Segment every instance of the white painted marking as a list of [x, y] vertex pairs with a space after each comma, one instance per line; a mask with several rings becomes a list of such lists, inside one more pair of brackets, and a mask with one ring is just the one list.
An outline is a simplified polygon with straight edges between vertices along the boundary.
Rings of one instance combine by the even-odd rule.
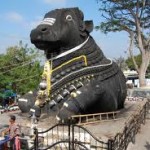
[[78, 90], [79, 91], [76, 91], [77, 94], [81, 94], [82, 92]]
[[56, 118], [59, 122], [60, 120], [60, 119], [57, 115]]
[[29, 100], [27, 99], [21, 98], [17, 101], [22, 101], [27, 102]]
[[35, 110], [34, 109], [30, 109], [31, 112], [35, 112]]
[[66, 107], [68, 107], [68, 103], [67, 105], [66, 101], [63, 105]]
[[44, 18], [41, 22], [40, 24], [46, 24], [51, 26], [55, 23], [56, 19], [54, 18]]

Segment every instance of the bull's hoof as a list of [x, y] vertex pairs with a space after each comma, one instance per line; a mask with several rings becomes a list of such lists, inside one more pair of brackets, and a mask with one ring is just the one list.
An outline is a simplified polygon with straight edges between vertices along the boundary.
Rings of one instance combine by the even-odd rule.
[[72, 110], [65, 108], [67, 107], [62, 107], [62, 108], [57, 115], [56, 118], [59, 123], [67, 123], [65, 124], [71, 123], [72, 124], [77, 123], [77, 120], [74, 119], [74, 121], [71, 116], [75, 115], [75, 111], [74, 113]]
[[38, 119], [41, 115], [41, 108], [38, 106], [34, 106], [34, 107], [30, 109], [29, 114], [29, 115], [33, 116], [33, 113]]

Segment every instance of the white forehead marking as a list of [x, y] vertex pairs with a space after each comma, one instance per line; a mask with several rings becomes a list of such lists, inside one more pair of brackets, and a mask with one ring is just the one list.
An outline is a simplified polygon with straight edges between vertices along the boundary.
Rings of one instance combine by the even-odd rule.
[[46, 24], [51, 26], [55, 23], [56, 19], [54, 18], [44, 18], [41, 22], [40, 24]]

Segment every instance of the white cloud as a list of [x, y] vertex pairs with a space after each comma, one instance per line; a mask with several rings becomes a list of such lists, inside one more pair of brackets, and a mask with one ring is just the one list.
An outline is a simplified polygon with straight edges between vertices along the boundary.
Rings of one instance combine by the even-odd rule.
[[6, 19], [12, 22], [18, 22], [16, 23], [21, 22], [23, 21], [23, 18], [19, 13], [15, 12], [10, 12], [5, 15]]
[[44, 3], [54, 5], [62, 5], [60, 6], [65, 5], [66, 5], [66, 1], [68, 0], [43, 0]]
[[39, 26], [39, 23], [42, 21], [40, 20], [34, 20], [36, 21], [31, 21], [29, 24], [30, 29], [31, 28], [35, 28], [38, 24]]
[[38, 25], [40, 25], [38, 24], [42, 21], [40, 20], [43, 20], [43, 16], [38, 16], [36, 17], [35, 18], [35, 19], [31, 21], [29, 21], [27, 22], [26, 20], [26, 24], [24, 21], [24, 26], [29, 29], [30, 29], [30, 30], [34, 28]]

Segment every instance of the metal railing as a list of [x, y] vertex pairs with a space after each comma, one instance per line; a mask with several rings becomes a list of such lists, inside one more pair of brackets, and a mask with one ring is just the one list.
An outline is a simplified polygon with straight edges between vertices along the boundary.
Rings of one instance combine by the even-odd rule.
[[148, 112], [149, 106], [149, 102], [145, 102], [143, 106], [139, 107], [138, 108], [138, 109], [135, 114], [134, 113], [131, 117], [130, 116], [126, 122], [124, 127], [122, 133], [118, 133], [114, 138], [112, 144], [112, 150], [126, 150], [130, 142], [135, 143], [135, 137], [136, 135], [139, 131], [141, 127], [141, 124], [145, 124], [146, 118], [146, 116]]

